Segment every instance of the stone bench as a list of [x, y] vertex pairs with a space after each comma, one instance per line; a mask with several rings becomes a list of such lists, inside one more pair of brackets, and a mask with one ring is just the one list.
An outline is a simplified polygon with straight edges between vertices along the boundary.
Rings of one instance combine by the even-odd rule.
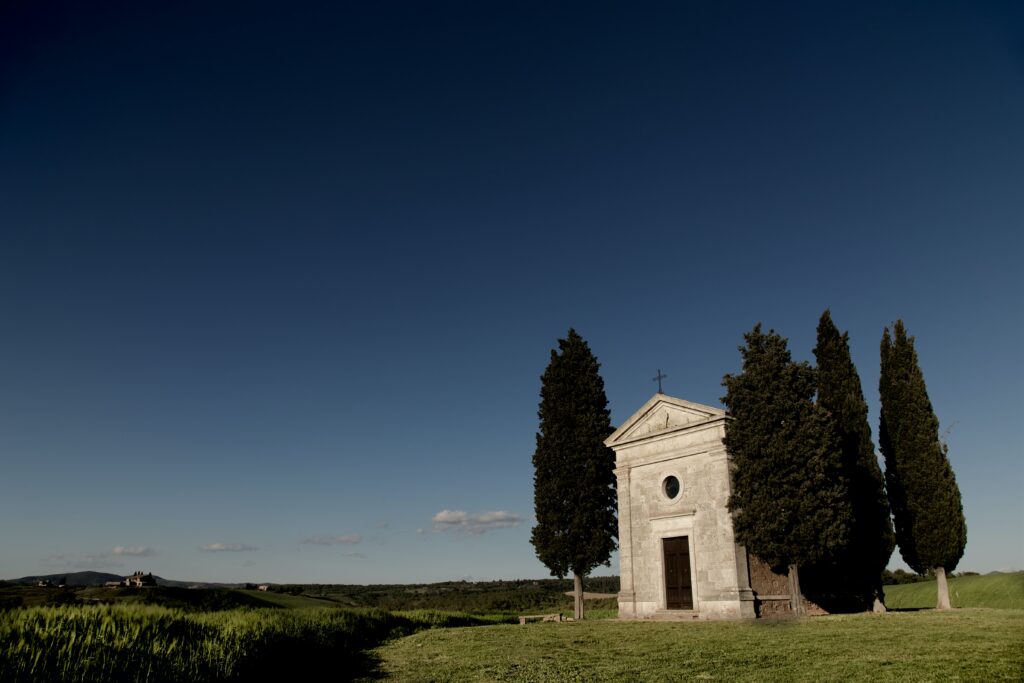
[[519, 615], [519, 625], [524, 625], [529, 621], [554, 622], [560, 622], [563, 620], [560, 612], [555, 614], [537, 615]]

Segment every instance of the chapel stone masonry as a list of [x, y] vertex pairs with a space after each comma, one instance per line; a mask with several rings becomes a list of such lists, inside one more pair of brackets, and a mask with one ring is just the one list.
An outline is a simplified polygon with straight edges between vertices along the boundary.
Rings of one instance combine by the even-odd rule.
[[755, 596], [751, 588], [747, 550], [735, 542], [731, 516], [727, 507], [730, 485], [728, 456], [724, 444], [726, 413], [722, 409], [694, 403], [660, 393], [655, 395], [604, 442], [615, 451], [618, 493], [621, 590], [618, 597], [620, 619], [738, 619], [755, 617]]

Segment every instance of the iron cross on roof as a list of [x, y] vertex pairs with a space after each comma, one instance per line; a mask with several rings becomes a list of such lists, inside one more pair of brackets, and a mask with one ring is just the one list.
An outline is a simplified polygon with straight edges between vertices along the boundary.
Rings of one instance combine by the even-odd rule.
[[659, 394], [663, 393], [662, 388], [662, 379], [669, 377], [662, 373], [659, 367], [657, 374], [655, 378], [652, 378], [652, 381], [658, 381], [658, 392]]

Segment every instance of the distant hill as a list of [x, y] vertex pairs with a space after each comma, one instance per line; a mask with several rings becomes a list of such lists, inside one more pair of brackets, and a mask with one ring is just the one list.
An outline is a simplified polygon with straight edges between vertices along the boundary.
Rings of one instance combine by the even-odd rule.
[[[46, 575], [28, 576], [17, 579], [10, 580], [9, 583], [33, 585], [42, 580], [46, 580], [56, 585], [60, 580], [64, 579], [67, 586], [102, 586], [108, 582], [119, 581], [124, 577], [122, 575], [91, 571], [82, 571]], [[240, 583], [221, 583], [181, 581], [165, 579], [154, 575], [157, 585], [180, 588], [198, 587], [203, 588], [239, 588], [245, 585]]]
[[45, 575], [29, 576], [11, 580], [12, 583], [33, 585], [42, 580], [47, 580], [56, 585], [63, 578], [68, 586], [101, 586], [110, 581], [119, 581], [124, 577], [120, 575], [91, 571], [80, 571]]

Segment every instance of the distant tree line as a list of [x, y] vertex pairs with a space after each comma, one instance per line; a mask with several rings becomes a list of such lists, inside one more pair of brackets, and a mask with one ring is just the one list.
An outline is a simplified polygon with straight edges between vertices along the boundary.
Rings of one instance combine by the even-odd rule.
[[[573, 581], [565, 579], [523, 580], [474, 582], [462, 581], [425, 584], [361, 585], [320, 584], [271, 584], [269, 590], [273, 592], [324, 599], [350, 607], [374, 607], [391, 610], [424, 609], [450, 610], [477, 613], [510, 612], [526, 613], [532, 610], [562, 611], [568, 609], [572, 603], [566, 593], [573, 590]], [[619, 591], [619, 576], [607, 577], [589, 577], [587, 589], [592, 592], [615, 594]], [[597, 601], [589, 601], [590, 606], [615, 607], [615, 598], [610, 598], [607, 606]]]
[[[571, 580], [540, 579], [525, 580], [477, 582], [458, 581], [429, 584], [360, 585], [323, 584], [272, 584], [270, 591], [320, 600], [331, 606], [396, 610], [426, 609], [480, 614], [558, 612], [570, 614], [573, 608]], [[110, 604], [127, 600], [192, 612], [212, 612], [241, 608], [276, 608], [287, 607], [263, 599], [263, 592], [222, 588], [192, 588], [161, 586], [133, 593], [121, 590], [90, 587], [76, 587], [59, 590], [12, 584], [0, 587], [0, 611], [33, 605]], [[593, 577], [588, 580], [588, 591], [615, 594], [619, 589], [619, 577]], [[615, 598], [588, 600], [589, 607], [615, 608]]]
[[[898, 568], [894, 570], [884, 570], [882, 574], [882, 583], [885, 585], [898, 585], [932, 581], [937, 580], [932, 572], [927, 572], [923, 575]], [[949, 574], [953, 577], [978, 576], [979, 572], [969, 571], [962, 571]]]

